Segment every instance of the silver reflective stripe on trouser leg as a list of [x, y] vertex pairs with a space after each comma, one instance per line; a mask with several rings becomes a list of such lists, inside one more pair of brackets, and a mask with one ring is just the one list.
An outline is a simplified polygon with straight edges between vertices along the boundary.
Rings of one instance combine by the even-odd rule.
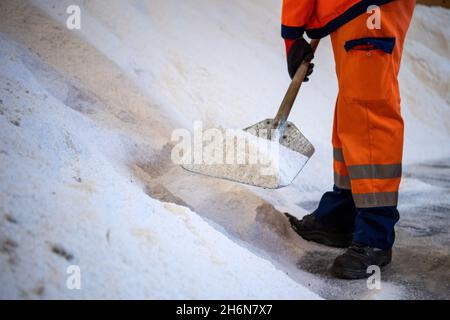
[[352, 180], [361, 179], [388, 179], [397, 178], [401, 177], [402, 171], [402, 164], [389, 164], [387, 165], [360, 165], [348, 166], [349, 175]]
[[334, 184], [338, 187], [342, 189], [351, 189], [351, 185], [350, 178], [349, 176], [342, 176], [335, 172], [334, 175]]
[[[385, 165], [373, 164], [371, 165], [360, 165], [348, 166], [349, 175], [351, 180], [354, 181], [361, 179], [370, 180], [374, 179], [379, 180], [395, 179], [392, 183], [399, 183], [394, 181], [398, 181], [402, 174], [402, 164], [387, 164]], [[398, 202], [398, 191], [394, 191], [390, 192], [383, 192], [361, 193], [353, 193], [353, 197], [355, 204], [358, 208], [364, 208], [388, 206], [395, 206]]]
[[[351, 184], [350, 177], [347, 175], [342, 175], [338, 173], [335, 170], [334, 175], [334, 184], [338, 187], [342, 189], [351, 189]], [[335, 161], [341, 165], [345, 166], [345, 160], [344, 162], [343, 152], [341, 148], [333, 148], [333, 157], [334, 161]]]
[[343, 152], [341, 148], [333, 148], [333, 156], [334, 160], [338, 161], [339, 162], [344, 162]]
[[353, 194], [354, 201], [357, 208], [366, 208], [379, 207], [392, 206], [396, 206], [398, 202], [398, 192], [386, 192], [382, 193], [378, 193], [358, 194]]

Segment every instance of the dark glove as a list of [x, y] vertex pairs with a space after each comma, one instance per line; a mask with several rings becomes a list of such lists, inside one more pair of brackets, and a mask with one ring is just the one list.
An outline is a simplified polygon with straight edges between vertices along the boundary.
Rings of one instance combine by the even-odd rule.
[[[314, 54], [311, 46], [304, 38], [300, 38], [295, 40], [288, 52], [287, 57], [288, 71], [291, 78], [292, 79], [303, 61], [310, 61], [314, 58]], [[304, 81], [305, 82], [309, 81], [309, 77], [313, 71], [314, 65], [312, 62], [310, 65]]]

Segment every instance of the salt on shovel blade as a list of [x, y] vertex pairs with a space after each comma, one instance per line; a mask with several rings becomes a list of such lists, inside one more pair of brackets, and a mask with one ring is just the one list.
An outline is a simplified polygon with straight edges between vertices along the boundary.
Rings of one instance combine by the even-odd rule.
[[[191, 172], [241, 183], [269, 189], [278, 189], [289, 185], [303, 168], [314, 152], [314, 147], [303, 135], [293, 123], [287, 122], [284, 134], [280, 138], [279, 143], [266, 141], [271, 128], [272, 119], [267, 119], [243, 130], [240, 134], [250, 141], [245, 150], [246, 153], [250, 153], [255, 150], [255, 145], [261, 162], [253, 163], [248, 161], [243, 164], [234, 163], [232, 164], [197, 164], [193, 163], [185, 164], [181, 164], [183, 168]], [[264, 154], [267, 148], [260, 148], [261, 142], [265, 142], [261, 145], [267, 145], [276, 146], [276, 153], [268, 152]], [[264, 149], [263, 153], [260, 149]]]

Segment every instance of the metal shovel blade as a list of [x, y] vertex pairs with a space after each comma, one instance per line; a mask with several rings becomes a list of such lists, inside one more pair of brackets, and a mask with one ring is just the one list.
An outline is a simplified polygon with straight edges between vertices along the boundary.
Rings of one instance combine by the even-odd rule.
[[[246, 136], [247, 146], [241, 150], [244, 154], [244, 163], [207, 163], [208, 161], [197, 164], [194, 163], [182, 164], [183, 168], [194, 173], [218, 178], [269, 189], [278, 189], [289, 185], [303, 168], [315, 151], [313, 146], [292, 122], [287, 122], [285, 126], [283, 136], [278, 136], [273, 133], [272, 127], [273, 119], [267, 119], [258, 123], [243, 130], [240, 135]], [[258, 157], [257, 161], [251, 161], [252, 148], [248, 145], [258, 145]], [[271, 132], [271, 141], [268, 140], [269, 136], [268, 132]], [[237, 148], [237, 144], [233, 146]]]

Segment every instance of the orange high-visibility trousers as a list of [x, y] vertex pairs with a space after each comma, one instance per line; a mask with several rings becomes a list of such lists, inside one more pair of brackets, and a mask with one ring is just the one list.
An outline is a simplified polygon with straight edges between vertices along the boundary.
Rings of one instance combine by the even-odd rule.
[[413, 14], [415, 4], [415, 0], [400, 0], [380, 6], [381, 28], [369, 28], [367, 22], [371, 14], [363, 14], [343, 25], [331, 34], [339, 86], [339, 92], [336, 104], [333, 130], [334, 166], [335, 186], [345, 189], [351, 189], [356, 208], [365, 208], [393, 206], [397, 204], [401, 175], [404, 125], [400, 110], [400, 97], [397, 77], [399, 72], [404, 40]]

